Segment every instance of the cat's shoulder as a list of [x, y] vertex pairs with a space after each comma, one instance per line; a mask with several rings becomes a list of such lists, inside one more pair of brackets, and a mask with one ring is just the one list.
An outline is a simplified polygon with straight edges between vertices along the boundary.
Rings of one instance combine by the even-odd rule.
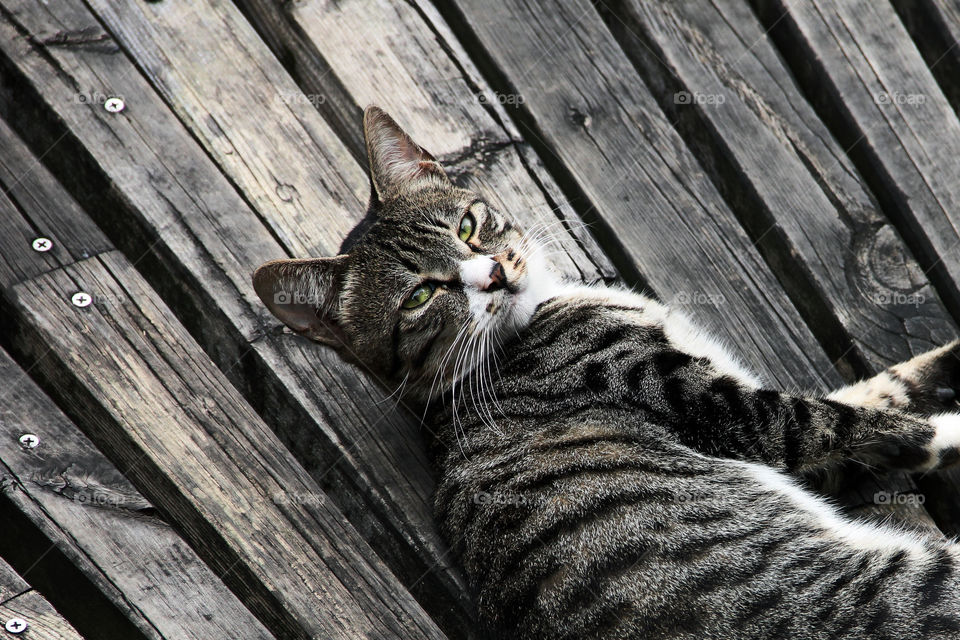
[[730, 353], [726, 345], [696, 324], [682, 309], [666, 305], [652, 297], [622, 286], [599, 284], [576, 284], [567, 286], [552, 302], [562, 305], [592, 306], [618, 320], [643, 326], [659, 328], [674, 349], [692, 356], [709, 360], [721, 373], [731, 376], [746, 386], [756, 388], [761, 386], [760, 380]]

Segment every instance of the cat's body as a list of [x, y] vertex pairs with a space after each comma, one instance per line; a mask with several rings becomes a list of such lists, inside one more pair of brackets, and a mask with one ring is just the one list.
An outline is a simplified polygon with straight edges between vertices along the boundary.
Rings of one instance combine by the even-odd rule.
[[[779, 393], [748, 407], [750, 388], [721, 373], [731, 360], [717, 353], [720, 366], [686, 355], [664, 332], [665, 309], [654, 301], [616, 291], [610, 296], [577, 288], [543, 306], [526, 332], [505, 348], [494, 387], [496, 431], [485, 409], [462, 397], [454, 430], [451, 409], [437, 414], [432, 428], [441, 436], [434, 452], [441, 474], [435, 511], [445, 537], [454, 545], [477, 590], [481, 610], [506, 638], [917, 638], [956, 637], [960, 605], [960, 550], [951, 544], [848, 520], [833, 508], [763, 462], [797, 467], [786, 439], [742, 432], [762, 419], [799, 421], [796, 408], [778, 408]], [[716, 426], [705, 434], [701, 423]]]
[[951, 405], [960, 367], [957, 344], [943, 348], [825, 398], [804, 398], [766, 389], [719, 346], [661, 303], [626, 290], [561, 283], [543, 259], [540, 245], [475, 195], [449, 185], [437, 164], [375, 108], [365, 118], [373, 181], [372, 224], [335, 259], [268, 263], [254, 275], [257, 291], [275, 314], [300, 333], [335, 346], [346, 359], [366, 365], [392, 392], [398, 386], [424, 407], [438, 478], [436, 520], [474, 585], [481, 617], [497, 638], [960, 638], [960, 547], [944, 540], [851, 521], [789, 476], [851, 458], [879, 467], [926, 471], [956, 461], [960, 452], [960, 415], [940, 412]]

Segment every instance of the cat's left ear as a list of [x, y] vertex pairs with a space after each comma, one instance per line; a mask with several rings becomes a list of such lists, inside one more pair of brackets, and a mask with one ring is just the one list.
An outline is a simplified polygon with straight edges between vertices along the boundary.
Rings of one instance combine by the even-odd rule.
[[405, 189], [415, 188], [425, 183], [450, 184], [446, 174], [435, 158], [411, 139], [386, 112], [375, 106], [368, 106], [364, 112], [363, 125], [373, 191], [378, 200], [383, 201], [396, 195]]
[[341, 288], [349, 256], [341, 255], [333, 258], [277, 260], [266, 263], [257, 268], [253, 275], [253, 285], [257, 294], [272, 313], [295, 332], [336, 348], [346, 347], [350, 344], [340, 322], [338, 314]]

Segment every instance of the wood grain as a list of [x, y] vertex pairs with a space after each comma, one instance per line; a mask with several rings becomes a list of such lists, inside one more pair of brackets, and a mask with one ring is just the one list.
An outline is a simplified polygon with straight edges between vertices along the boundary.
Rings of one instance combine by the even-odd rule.
[[[93, 366], [93, 352], [99, 351], [105, 358], [122, 361], [125, 373], [133, 375], [129, 368], [131, 360], [144, 355], [146, 350], [131, 343], [130, 336], [124, 336], [124, 331], [132, 332], [139, 341], [148, 336], [147, 326], [165, 340], [188, 339], [181, 327], [169, 319], [169, 311], [153, 299], [155, 295], [126, 260], [110, 252], [96, 254], [103, 262], [91, 257], [79, 265], [72, 256], [50, 252], [40, 253], [33, 251], [25, 239], [11, 244], [7, 257], [19, 264], [26, 266], [23, 271], [42, 273], [33, 279], [3, 281], [7, 303], [15, 305], [14, 299], [25, 299], [16, 291], [21, 288], [37, 286], [38, 279], [51, 278], [61, 286], [55, 298], [45, 301], [53, 307], [49, 312], [39, 311], [38, 319], [45, 323], [61, 321], [62, 325], [56, 336], [62, 340], [90, 340], [99, 345], [92, 351], [72, 343], [67, 349], [69, 357], [75, 358], [74, 364], [88, 371], [87, 382], [102, 393], [100, 400], [114, 412], [121, 406], [128, 412], [125, 418], [142, 424], [151, 413], [149, 403], [145, 405], [124, 395], [116, 380], [111, 380], [104, 366]], [[291, 622], [287, 619], [276, 628], [295, 637], [321, 630], [328, 635], [342, 632], [346, 638], [360, 631], [389, 635], [390, 611], [401, 611], [401, 622], [395, 622], [392, 632], [405, 637], [409, 632], [418, 636], [418, 627], [423, 624], [427, 635], [438, 633], [423, 613], [410, 599], [404, 590], [392, 582], [393, 578], [353, 530], [337, 521], [343, 516], [329, 505], [324, 494], [311, 483], [298, 478], [298, 467], [284, 450], [275, 443], [273, 435], [254, 417], [253, 429], [261, 451], [253, 454], [255, 461], [262, 462], [264, 454], [269, 455], [276, 468], [265, 470], [254, 464], [247, 464], [243, 470], [227, 469], [234, 474], [246, 472], [256, 479], [264, 473], [288, 479], [286, 491], [276, 490], [267, 495], [280, 511], [304, 511], [319, 514], [334, 523], [332, 531], [312, 531], [319, 538], [325, 533], [334, 537], [333, 551], [324, 548], [319, 539], [309, 542], [322, 553], [340, 553], [347, 556], [337, 561], [343, 562], [329, 574], [317, 573], [308, 569], [297, 574], [298, 578], [319, 583], [310, 587], [306, 594], [273, 594], [278, 589], [277, 578], [267, 575], [262, 585], [259, 578], [254, 582], [257, 586], [240, 589], [245, 598], [258, 599], [257, 588], [261, 590], [259, 597], [264, 598], [263, 589], [267, 589], [268, 599], [279, 598], [281, 606], [290, 606], [283, 601], [292, 598], [294, 603], [300, 602], [300, 611], [293, 605], [294, 612], [264, 612], [262, 601], [260, 615], [267, 618], [286, 615], [305, 617], [304, 607], [310, 606], [307, 623], [295, 629], [289, 629]], [[135, 570], [121, 570], [119, 583], [135, 593], [139, 590], [154, 591], [159, 603], [146, 606], [147, 612], [166, 618], [156, 626], [173, 636], [185, 632], [180, 628], [186, 620], [194, 619], [186, 625], [207, 623], [204, 630], [189, 629], [183, 637], [223, 636], [235, 638], [238, 633], [245, 637], [271, 637], [229, 593], [218, 615], [228, 618], [223, 622], [205, 608], [219, 604], [215, 593], [205, 594], [211, 585], [222, 584], [201, 562], [196, 568], [190, 565], [191, 552], [173, 534], [174, 541], [167, 539], [161, 548], [152, 547], [148, 529], [137, 544], [143, 556], [136, 561], [142, 570], [176, 574], [175, 568], [186, 569], [178, 582], [172, 574], [167, 579], [169, 586], [151, 584], [148, 578], [137, 576]], [[86, 448], [69, 446], [76, 438], [57, 439], [51, 431], [53, 424], [41, 426], [37, 431], [45, 445], [30, 452], [42, 455], [45, 464], [53, 465], [57, 477], [51, 477], [49, 467], [31, 474], [30, 482], [50, 492], [54, 486], [82, 502], [85, 496], [94, 504], [100, 499], [115, 502], [134, 515], [149, 505], [126, 482], [121, 475], [102, 459], [97, 460], [96, 451], [87, 443]], [[212, 372], [213, 365], [189, 343], [181, 343], [174, 346], [167, 345], [168, 351], [154, 357], [188, 368], [183, 371], [168, 370], [162, 379], [127, 381], [135, 390], [133, 394], [142, 400], [147, 389], [152, 388], [155, 394], [168, 389], [176, 381], [201, 395], [203, 415], [213, 413], [209, 407], [218, 402], [222, 405], [236, 405], [231, 416], [236, 420], [250, 420], [252, 415], [245, 402], [238, 398], [235, 391], [216, 377], [219, 372]], [[71, 224], [95, 229], [83, 212], [59, 187], [44, 167], [38, 165], [30, 176], [60, 208], [38, 211], [35, 218], [33, 209], [22, 209], [22, 217], [9, 217], [12, 222], [23, 220], [16, 227], [37, 227], [40, 221], [56, 227], [63, 221], [60, 216], [67, 215], [73, 218]], [[309, 543], [300, 537], [312, 530], [294, 518], [295, 529], [283, 532], [283, 518], [275, 514], [261, 513], [259, 517], [277, 520], [281, 529], [272, 533], [278, 546], [259, 550], [260, 555], [253, 562], [242, 557], [232, 560], [234, 566], [244, 563], [270, 573], [270, 564], [261, 562], [264, 555], [288, 552], [289, 556], [278, 564], [275, 559], [273, 569], [287, 573], [291, 564], [312, 566], [319, 561], [306, 550], [306, 555], [295, 555], [293, 546], [298, 540], [301, 547]], [[113, 339], [94, 335], [89, 328], [75, 323], [69, 316], [97, 308], [115, 310], [134, 305], [131, 291], [153, 306], [146, 307], [156, 315], [148, 319], [125, 317], [128, 325], [119, 327], [115, 323], [107, 326], [114, 332]], [[114, 564], [121, 555], [123, 543], [129, 544], [138, 537], [136, 528], [117, 522], [110, 535], [102, 537], [99, 543], [99, 561]], [[364, 588], [370, 588], [371, 581], [384, 589], [373, 605], [369, 600], [365, 603], [368, 610], [382, 611], [387, 614], [386, 623], [371, 623], [363, 614], [349, 608], [355, 598], [362, 598]], [[30, 354], [31, 367], [39, 371], [63, 354], [47, 338], [33, 344], [35, 351], [29, 345], [24, 347]], [[326, 604], [346, 618], [318, 624], [309, 618], [317, 610], [317, 603], [310, 600], [309, 594], [319, 594], [331, 601]], [[148, 454], [142, 450], [135, 454], [126, 451], [118, 453], [114, 450], [114, 455], [126, 456], [125, 473], [147, 483], [150, 491], [158, 490], [153, 485], [157, 475], [147, 475], [148, 481], [133, 470]], [[29, 153], [5, 125], [0, 124], [0, 139], [9, 150], [11, 161], [29, 159]], [[237, 499], [229, 491], [232, 483], [223, 478], [213, 478], [221, 501], [231, 502]], [[72, 294], [79, 290], [87, 291], [94, 303], [82, 310], [70, 303]], [[152, 428], [154, 438], [163, 438], [169, 427], [157, 413], [156, 404], [152, 415], [157, 419]], [[195, 477], [202, 474], [183, 474], [175, 480], [167, 476], [164, 481], [193, 488], [197, 483]], [[84, 521], [73, 522], [71, 533], [84, 542], [97, 532], [83, 531]], [[92, 276], [87, 272], [89, 286], [77, 283], [76, 270], [84, 274], [84, 264], [101, 269]], [[170, 411], [176, 403], [175, 398], [187, 398], [180, 387], [180, 393], [155, 400]], [[216, 539], [191, 537], [191, 542], [200, 548], [218, 547]], [[152, 362], [139, 371], [140, 375], [161, 375], [156, 363]], [[203, 520], [192, 524], [201, 531], [206, 527], [221, 529], [222, 523]], [[53, 515], [65, 516], [62, 505], [41, 503]], [[79, 414], [86, 416], [93, 401], [84, 394]], [[164, 598], [192, 598], [186, 607], [181, 603], [163, 603]], [[221, 392], [221, 397], [202, 382], [211, 377]], [[215, 466], [205, 465], [202, 460], [195, 461], [207, 476], [215, 470]], [[266, 545], [272, 540], [268, 526], [259, 544]], [[36, 294], [26, 294], [27, 302], [43, 304]], [[180, 407], [189, 416], [197, 416], [196, 407]], [[215, 513], [225, 505], [217, 503], [204, 505]], [[68, 447], [60, 456], [56, 456], [56, 442]], [[343, 575], [353, 575], [354, 582], [342, 585]], [[213, 552], [231, 556], [231, 548], [226, 547]], [[177, 350], [193, 354], [190, 358], [177, 357]], [[172, 444], [162, 439], [157, 447], [162, 449]], [[25, 328], [18, 323], [17, 330], [36, 331], [37, 327]], [[231, 628], [232, 624], [246, 625], [244, 631]], [[350, 544], [359, 544], [360, 552], [348, 549]], [[123, 277], [122, 284], [113, 278], [118, 271]], [[188, 383], [183, 380], [190, 374], [198, 378]], [[233, 451], [234, 457], [243, 458], [244, 452]], [[221, 567], [220, 572], [229, 574], [230, 566]], [[170, 520], [180, 527], [183, 523], [174, 517]], [[0, 183], [4, 183], [5, 173], [0, 170]], [[128, 350], [124, 355], [118, 345], [125, 345]], [[258, 489], [270, 483], [259, 480]], [[90, 427], [89, 420], [81, 420], [84, 427]], [[233, 535], [247, 535], [240, 528]], [[391, 604], [396, 596], [400, 598], [400, 604]], [[372, 562], [375, 568], [365, 567], [367, 561]], [[51, 211], [52, 218], [44, 220], [44, 216]], [[59, 385], [54, 385], [58, 394], [62, 391]], [[213, 499], [208, 491], [203, 498]], [[67, 270], [74, 278], [63, 276]], [[80, 393], [92, 393], [89, 387]], [[199, 442], [199, 436], [193, 435], [194, 442]], [[399, 631], [409, 624], [410, 630]], [[179, 462], [185, 462], [181, 451]], [[98, 481], [98, 477], [105, 477], [107, 481]], [[397, 596], [389, 592], [391, 585]], [[14, 402], [9, 411], [16, 411]], [[11, 436], [8, 441], [16, 442], [16, 438]], [[129, 578], [139, 578], [140, 584]], [[9, 496], [16, 500], [15, 491]], [[177, 423], [184, 423], [182, 415]], [[1, 421], [6, 429], [8, 421]], [[61, 370], [60, 375], [71, 375]], [[19, 428], [25, 428], [22, 419]], [[0, 455], [5, 450], [0, 445]], [[263, 440], [265, 433], [270, 439]], [[357, 619], [348, 619], [351, 614]]]
[[[105, 31], [95, 17], [76, 2], [0, 4], [9, 9], [0, 23], [0, 69], [12, 90], [3, 94], [0, 110], [104, 231], [147, 278], [226, 374], [256, 408], [396, 574], [454, 635], [469, 635], [472, 609], [465, 585], [434, 528], [429, 501], [433, 482], [415, 421], [392, 405], [372, 382], [331, 353], [282, 332], [249, 286], [252, 267], [304, 248], [289, 238], [310, 235], [335, 211], [328, 208], [298, 218], [302, 231], [277, 234], [231, 183]], [[78, 101], [79, 96], [124, 96], [128, 107], [119, 114], [108, 113], [95, 101]], [[321, 189], [315, 179], [302, 188]]]
[[476, 190], [530, 228], [540, 225], [551, 229], [559, 251], [570, 258], [557, 262], [570, 276], [590, 280], [615, 276], [612, 265], [508, 118], [500, 101], [507, 102], [510, 96], [498, 95], [488, 86], [438, 15], [429, 23], [414, 5], [377, 0], [343, 3], [319, 2], [279, 3], [268, 0], [241, 0], [237, 4], [243, 9], [299, 84], [303, 99], [316, 107], [331, 123], [362, 164], [366, 163], [360, 120], [361, 107], [374, 103], [385, 109], [436, 157], [457, 183]]
[[[33, 371], [69, 414], [153, 504], [160, 508], [210, 566], [217, 571], [240, 598], [277, 636], [293, 638], [444, 637], [379, 559], [206, 356], [124, 257], [112, 251], [17, 284], [5, 292], [7, 330], [18, 359], [35, 363]], [[66, 302], [77, 289], [89, 292], [96, 302], [81, 309]]]
[[752, 0], [758, 14], [768, 27], [782, 55], [799, 81], [805, 93], [871, 187], [890, 219], [896, 224], [921, 265], [954, 315], [960, 312], [960, 208], [960, 165], [947, 159], [960, 155], [960, 122], [890, 4], [856, 0], [841, 3]]
[[38, 640], [84, 640], [82, 636], [38, 593], [4, 561], [0, 558], [0, 629], [15, 617], [28, 624], [25, 631], [18, 631], [15, 635], [5, 631], [0, 632], [7, 636]]
[[[0, 350], [0, 386], [3, 390], [0, 414], [0, 472], [3, 478], [2, 510], [6, 533], [0, 541], [0, 550], [6, 558], [18, 557], [20, 566], [29, 567], [31, 580], [82, 630], [93, 637], [138, 637], [175, 639], [237, 637], [260, 639], [274, 638], [167, 523], [153, 514], [153, 507], [4, 352]], [[39, 444], [31, 450], [20, 446], [19, 437], [26, 432], [38, 436]]]
[[606, 20], [670, 119], [674, 122], [746, 227], [832, 357], [848, 360], [851, 372], [863, 376], [948, 342], [957, 336], [957, 328], [924, 274], [833, 137], [789, 78], [790, 74], [764, 35], [761, 25], [746, 5], [737, 1], [692, 0], [684, 3], [624, 1], [611, 4], [616, 14]]
[[942, 91], [956, 112], [960, 112], [960, 51], [957, 44], [960, 39], [960, 3], [956, 0], [891, 0], [891, 4], [909, 33]]

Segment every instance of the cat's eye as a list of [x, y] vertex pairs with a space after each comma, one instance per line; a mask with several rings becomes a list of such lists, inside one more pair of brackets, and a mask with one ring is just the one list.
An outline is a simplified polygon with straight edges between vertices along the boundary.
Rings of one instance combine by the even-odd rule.
[[461, 241], [466, 242], [473, 236], [476, 224], [475, 220], [472, 214], [468, 212], [464, 214], [460, 222], [458, 234]]
[[402, 304], [403, 309], [413, 309], [421, 306], [427, 302], [433, 295], [435, 287], [432, 283], [424, 283], [418, 287], [413, 292]]

